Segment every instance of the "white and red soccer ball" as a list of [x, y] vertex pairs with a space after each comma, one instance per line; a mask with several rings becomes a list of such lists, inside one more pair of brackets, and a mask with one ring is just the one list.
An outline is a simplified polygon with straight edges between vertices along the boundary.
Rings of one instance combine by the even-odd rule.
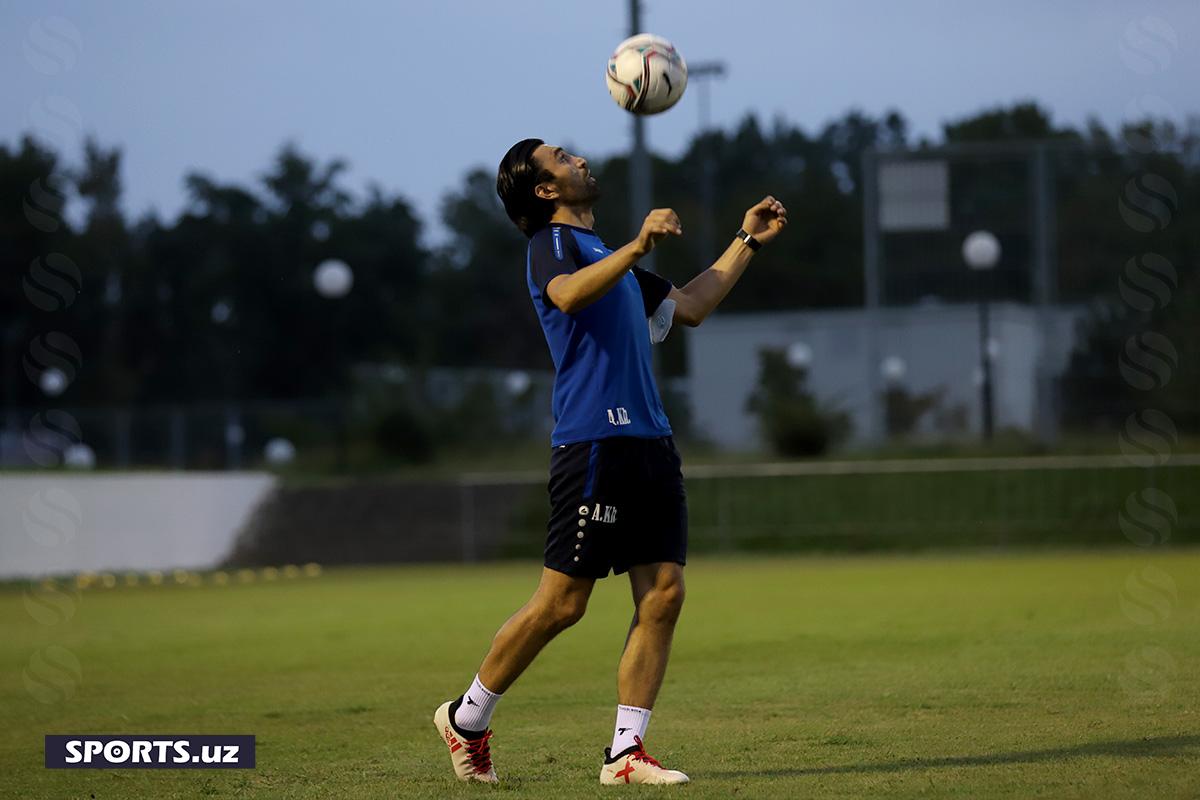
[[670, 108], [678, 102], [686, 89], [688, 75], [686, 63], [676, 48], [665, 38], [649, 34], [639, 34], [620, 43], [608, 61], [606, 72], [606, 80], [609, 92], [616, 103], [629, 112], [640, 115], [658, 114]]

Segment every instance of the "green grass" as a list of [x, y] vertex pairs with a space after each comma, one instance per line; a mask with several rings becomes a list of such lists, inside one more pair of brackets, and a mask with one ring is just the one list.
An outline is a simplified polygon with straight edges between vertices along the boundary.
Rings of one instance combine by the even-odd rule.
[[[1178, 550], [901, 557], [697, 559], [688, 569], [689, 592], [671, 667], [648, 734], [651, 753], [692, 774], [693, 784], [666, 790], [687, 797], [1194, 797], [1200, 794], [1200, 604], [1200, 551]], [[614, 577], [598, 584], [586, 619], [551, 645], [499, 706], [493, 752], [504, 784], [498, 788], [457, 785], [429, 718], [438, 702], [465, 688], [496, 627], [534, 589], [539, 565], [523, 562], [473, 567], [422, 567], [329, 571], [317, 578], [228, 586], [92, 589], [39, 603], [29, 614], [19, 585], [0, 588], [0, 791], [6, 797], [428, 798], [479, 797], [628, 797], [661, 793], [598, 786], [599, 756], [612, 731], [615, 665], [629, 616], [628, 583]], [[258, 769], [251, 771], [48, 771], [41, 766], [43, 733], [252, 733], [258, 736]], [[50, 644], [69, 648], [83, 668], [77, 687], [60, 673], [38, 672], [73, 696], [47, 705], [32, 698], [22, 684], [31, 656]], [[1170, 575], [1175, 589], [1154, 590], [1163, 580], [1150, 566]]]

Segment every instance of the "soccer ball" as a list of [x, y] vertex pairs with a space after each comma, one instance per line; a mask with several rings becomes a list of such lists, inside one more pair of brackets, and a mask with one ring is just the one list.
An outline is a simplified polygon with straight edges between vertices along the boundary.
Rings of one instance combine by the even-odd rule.
[[607, 63], [606, 80], [609, 92], [616, 103], [626, 110], [639, 115], [650, 115], [663, 112], [675, 105], [682, 96], [687, 84], [687, 66], [682, 56], [668, 40], [651, 34], [639, 34], [620, 43]]

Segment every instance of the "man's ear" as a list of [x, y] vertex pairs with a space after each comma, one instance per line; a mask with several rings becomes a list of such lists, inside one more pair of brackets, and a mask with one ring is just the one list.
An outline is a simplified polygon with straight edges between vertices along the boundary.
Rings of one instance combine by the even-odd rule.
[[535, 196], [544, 200], [556, 200], [559, 195], [558, 191], [552, 183], [544, 182], [536, 185], [534, 189]]

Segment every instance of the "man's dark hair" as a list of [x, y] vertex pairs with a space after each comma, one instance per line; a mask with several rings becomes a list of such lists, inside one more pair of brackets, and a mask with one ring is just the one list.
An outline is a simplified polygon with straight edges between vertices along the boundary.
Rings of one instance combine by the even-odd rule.
[[529, 239], [539, 230], [548, 225], [555, 210], [555, 201], [536, 197], [534, 189], [539, 183], [554, 179], [550, 172], [540, 168], [535, 161], [533, 155], [538, 146], [544, 144], [543, 140], [531, 138], [520, 141], [511, 147], [501, 161], [497, 176], [497, 192], [509, 217]]

